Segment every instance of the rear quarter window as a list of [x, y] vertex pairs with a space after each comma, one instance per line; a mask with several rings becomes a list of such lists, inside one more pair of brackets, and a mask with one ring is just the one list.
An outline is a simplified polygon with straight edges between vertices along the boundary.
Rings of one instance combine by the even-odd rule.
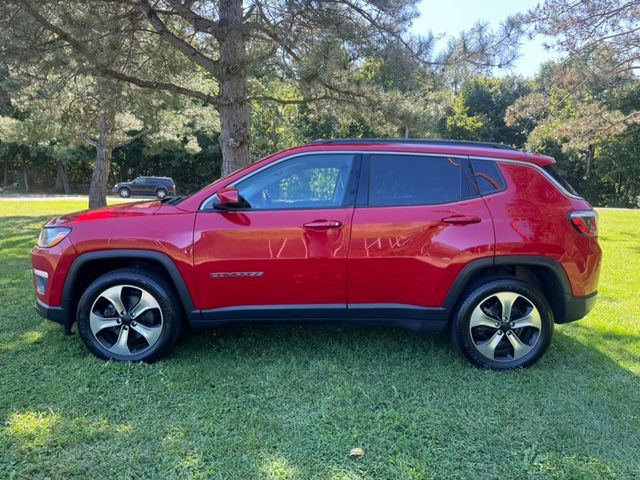
[[563, 177], [555, 165], [551, 164], [543, 167], [546, 172], [559, 184], [569, 193], [576, 196], [580, 196], [577, 192]]
[[471, 160], [472, 164], [474, 179], [479, 191], [483, 195], [488, 195], [505, 189], [506, 185], [505, 181], [495, 161], [487, 160]]

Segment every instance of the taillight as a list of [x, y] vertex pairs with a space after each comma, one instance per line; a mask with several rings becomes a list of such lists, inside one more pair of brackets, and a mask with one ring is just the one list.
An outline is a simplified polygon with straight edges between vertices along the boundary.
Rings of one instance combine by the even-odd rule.
[[590, 237], [596, 237], [598, 233], [598, 213], [592, 210], [586, 211], [576, 211], [569, 214], [569, 218], [574, 228], [584, 235]]

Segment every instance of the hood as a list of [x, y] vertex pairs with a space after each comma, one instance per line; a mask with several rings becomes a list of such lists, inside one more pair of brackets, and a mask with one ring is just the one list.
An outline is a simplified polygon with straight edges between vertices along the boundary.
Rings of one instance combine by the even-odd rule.
[[50, 226], [55, 226], [64, 225], [73, 222], [80, 222], [96, 220], [105, 220], [105, 219], [126, 217], [150, 215], [155, 214], [161, 206], [162, 202], [158, 200], [125, 203], [107, 207], [90, 210], [85, 210], [63, 215], [52, 219], [45, 225]]

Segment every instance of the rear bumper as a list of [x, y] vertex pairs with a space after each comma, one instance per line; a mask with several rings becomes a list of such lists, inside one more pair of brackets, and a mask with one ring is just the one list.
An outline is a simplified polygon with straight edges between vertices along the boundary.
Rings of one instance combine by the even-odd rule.
[[597, 298], [598, 293], [597, 291], [587, 296], [581, 297], [574, 297], [570, 295], [565, 295], [565, 314], [564, 319], [556, 319], [556, 323], [569, 323], [580, 319], [584, 317], [594, 308]]

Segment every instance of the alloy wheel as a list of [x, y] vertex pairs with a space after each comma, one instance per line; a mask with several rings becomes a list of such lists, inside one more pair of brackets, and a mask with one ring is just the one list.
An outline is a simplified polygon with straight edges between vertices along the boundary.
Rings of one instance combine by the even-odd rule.
[[161, 308], [157, 300], [147, 291], [140, 287], [129, 285], [117, 285], [106, 289], [98, 295], [91, 308], [89, 318], [91, 332], [100, 345], [110, 352], [118, 355], [127, 356], [137, 355], [146, 351], [155, 345], [158, 341], [162, 332], [164, 322]]
[[542, 324], [540, 313], [532, 301], [520, 294], [513, 292], [504, 291], [495, 293], [485, 298], [474, 308], [469, 321], [469, 334], [474, 346], [479, 353], [490, 360], [507, 362], [520, 359], [532, 351], [541, 338]]

